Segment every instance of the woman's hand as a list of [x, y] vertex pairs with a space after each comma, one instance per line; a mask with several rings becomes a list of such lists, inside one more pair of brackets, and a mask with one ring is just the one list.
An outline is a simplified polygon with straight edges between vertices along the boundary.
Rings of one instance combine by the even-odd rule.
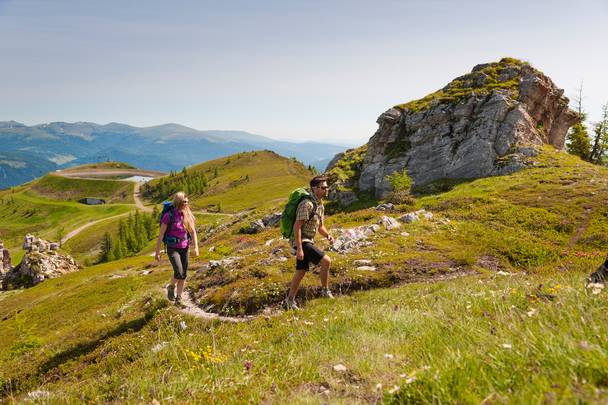
[[160, 252], [158, 251], [156, 251], [155, 254], [155, 258], [156, 262], [160, 262], [161, 260]]
[[197, 245], [194, 249], [194, 256], [197, 257], [199, 256], [199, 249]]

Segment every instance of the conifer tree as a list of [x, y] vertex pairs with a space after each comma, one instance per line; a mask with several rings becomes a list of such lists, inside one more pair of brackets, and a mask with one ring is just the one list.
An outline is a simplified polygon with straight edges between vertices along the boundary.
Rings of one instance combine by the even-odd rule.
[[591, 156], [591, 143], [585, 126], [582, 121], [573, 126], [570, 130], [568, 134], [567, 138], [569, 142], [567, 145], [567, 149], [569, 153], [579, 156], [582, 160], [590, 160]]
[[104, 240], [103, 238], [101, 253], [100, 257], [99, 262], [108, 262], [114, 260], [113, 243], [111, 235], [107, 232], [104, 235]]
[[608, 151], [608, 102], [602, 108], [602, 116], [601, 120], [594, 125], [594, 137], [593, 146], [591, 150], [590, 157], [590, 162], [600, 165], [604, 163], [604, 159], [607, 151]]
[[566, 146], [569, 153], [579, 156], [582, 160], [590, 160], [591, 150], [591, 144], [587, 129], [584, 123], [586, 116], [582, 106], [583, 94], [583, 86], [582, 82], [578, 90], [578, 94], [574, 99], [576, 103], [580, 121], [573, 126], [568, 133], [566, 138], [568, 142]]

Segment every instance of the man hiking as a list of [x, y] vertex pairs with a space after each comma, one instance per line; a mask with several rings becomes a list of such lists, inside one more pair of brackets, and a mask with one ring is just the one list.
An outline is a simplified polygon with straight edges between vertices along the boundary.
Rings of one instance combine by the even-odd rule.
[[320, 275], [322, 290], [322, 296], [329, 298], [334, 298], [328, 287], [328, 278], [331, 259], [320, 249], [314, 245], [314, 238], [317, 231], [331, 243], [333, 243], [333, 238], [328, 232], [324, 225], [324, 207], [321, 200], [328, 195], [327, 177], [317, 176], [310, 181], [310, 197], [302, 199], [297, 208], [294, 226], [294, 238], [291, 242], [296, 251], [296, 270], [291, 282], [290, 289], [286, 301], [286, 308], [291, 309], [298, 309], [295, 299], [301, 281], [309, 269], [310, 263], [321, 266]]

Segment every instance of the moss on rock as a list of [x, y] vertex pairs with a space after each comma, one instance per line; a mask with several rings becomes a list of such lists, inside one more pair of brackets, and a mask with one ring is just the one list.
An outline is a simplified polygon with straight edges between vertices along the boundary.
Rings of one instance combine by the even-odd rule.
[[535, 70], [527, 63], [514, 58], [506, 57], [497, 62], [485, 64], [475, 66], [471, 72], [455, 79], [443, 88], [420, 99], [397, 105], [394, 108], [416, 112], [425, 110], [439, 103], [457, 103], [473, 95], [484, 96], [488, 95], [495, 90], [503, 90], [509, 92], [510, 96], [516, 100], [519, 96], [519, 86], [520, 80], [526, 71]]

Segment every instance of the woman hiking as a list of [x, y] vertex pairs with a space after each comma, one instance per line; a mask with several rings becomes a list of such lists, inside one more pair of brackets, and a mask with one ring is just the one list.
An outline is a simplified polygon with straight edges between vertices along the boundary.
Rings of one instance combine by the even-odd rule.
[[161, 216], [160, 230], [156, 246], [155, 259], [159, 262], [161, 258], [160, 253], [161, 243], [165, 242], [169, 259], [173, 268], [173, 276], [170, 283], [167, 287], [167, 295], [169, 300], [174, 300], [177, 306], [182, 306], [181, 299], [187, 274], [188, 264], [188, 254], [191, 240], [194, 242], [194, 255], [198, 257], [199, 253], [198, 241], [195, 226], [195, 219], [189, 207], [189, 200], [185, 193], [180, 191], [175, 194], [173, 198], [173, 206]]

